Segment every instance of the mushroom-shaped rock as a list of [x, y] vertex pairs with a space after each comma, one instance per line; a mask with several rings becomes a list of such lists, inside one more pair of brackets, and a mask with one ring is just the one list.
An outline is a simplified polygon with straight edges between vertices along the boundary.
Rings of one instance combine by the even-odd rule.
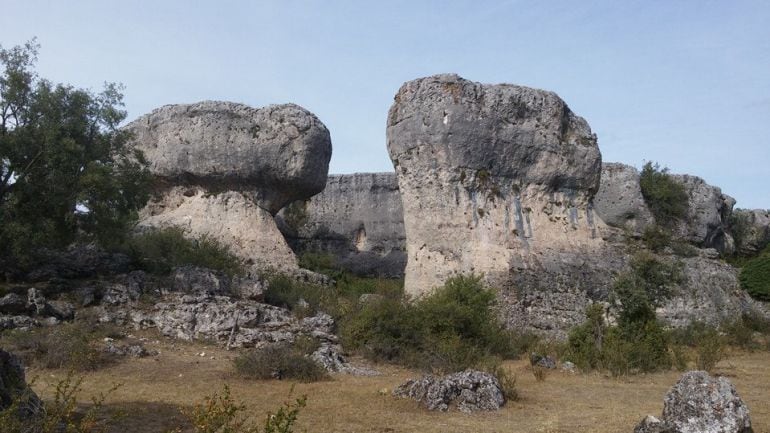
[[466, 80], [454, 74], [444, 74], [406, 82], [396, 94], [387, 119], [388, 150], [396, 171], [403, 204], [408, 257], [405, 280], [406, 291], [415, 295], [431, 290], [455, 273], [482, 272], [489, 283], [504, 285], [512, 268], [525, 267], [536, 251], [557, 251], [598, 245], [591, 199], [599, 187], [601, 158], [596, 138], [585, 120], [575, 115], [556, 93], [508, 84], [486, 85]]
[[158, 181], [159, 193], [140, 213], [140, 228], [180, 227], [190, 237], [208, 236], [228, 246], [233, 253], [258, 269], [270, 268], [291, 272], [298, 268], [296, 258], [276, 226], [273, 217], [284, 205], [296, 200], [306, 199], [324, 189], [331, 152], [329, 131], [312, 113], [294, 104], [274, 105], [259, 109], [236, 103], [208, 101], [188, 105], [170, 105], [159, 108], [127, 125], [126, 129], [133, 134], [132, 145], [143, 153]]
[[273, 105], [257, 109], [242, 104], [216, 101], [205, 101], [193, 104], [164, 106], [130, 123], [126, 128], [132, 132], [134, 146], [143, 152], [149, 162], [152, 173], [172, 184], [198, 184], [210, 189], [243, 191], [253, 196], [258, 205], [273, 214], [292, 201], [308, 198], [322, 191], [325, 185], [332, 149], [329, 131], [315, 115], [301, 107], [293, 104]]

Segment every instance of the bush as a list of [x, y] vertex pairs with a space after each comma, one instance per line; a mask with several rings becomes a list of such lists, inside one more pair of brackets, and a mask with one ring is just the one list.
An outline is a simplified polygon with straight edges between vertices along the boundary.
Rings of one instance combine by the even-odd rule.
[[490, 356], [511, 357], [517, 356], [516, 335], [504, 329], [492, 309], [495, 298], [494, 292], [483, 288], [480, 276], [452, 278], [432, 294], [409, 304], [406, 300], [386, 298], [360, 306], [341, 322], [341, 336], [346, 346], [375, 361], [389, 361], [414, 367], [443, 372], [456, 371], [477, 366]]
[[654, 252], [660, 252], [665, 248], [671, 245], [671, 233], [657, 224], [654, 224], [646, 227], [642, 235], [642, 240], [647, 247]]
[[195, 239], [189, 239], [184, 236], [184, 231], [180, 228], [172, 227], [164, 229], [151, 230], [130, 238], [122, 248], [130, 256], [137, 267], [148, 272], [156, 274], [169, 274], [173, 268], [183, 265], [192, 265], [221, 271], [231, 276], [245, 273], [243, 263], [231, 253], [228, 248], [212, 238], [205, 236]]
[[688, 208], [689, 197], [684, 186], [676, 181], [668, 172], [667, 168], [660, 169], [659, 165], [648, 162], [643, 167], [640, 177], [640, 185], [642, 194], [648, 207], [655, 218], [657, 223], [665, 227], [670, 227], [686, 216]]
[[763, 301], [770, 301], [770, 247], [768, 247], [759, 256], [747, 261], [740, 271], [740, 278], [741, 286], [754, 298]]
[[[229, 387], [225, 385], [221, 393], [216, 393], [206, 397], [202, 403], [198, 403], [190, 410], [181, 411], [189, 420], [193, 427], [195, 433], [291, 433], [298, 418], [300, 410], [306, 406], [307, 397], [303, 396], [292, 402], [287, 400], [275, 413], [268, 412], [264, 422], [264, 430], [260, 429], [258, 423], [252, 418], [244, 414], [247, 409], [245, 405], [237, 402], [232, 398]], [[181, 427], [175, 431], [178, 433], [183, 431]]]
[[287, 345], [276, 343], [240, 354], [233, 362], [236, 371], [239, 375], [247, 378], [264, 380], [269, 379], [293, 379], [305, 382], [319, 381], [328, 378], [326, 371], [317, 363], [308, 357], [304, 350], [297, 350]]

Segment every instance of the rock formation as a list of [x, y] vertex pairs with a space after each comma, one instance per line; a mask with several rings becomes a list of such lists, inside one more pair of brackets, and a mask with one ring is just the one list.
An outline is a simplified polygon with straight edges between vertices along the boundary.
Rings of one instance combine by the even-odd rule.
[[731, 222], [731, 229], [736, 238], [736, 246], [740, 254], [747, 255], [752, 255], [757, 253], [764, 249], [770, 242], [770, 210], [764, 210], [760, 209], [750, 210], [739, 209], [733, 212], [733, 218]]
[[331, 142], [328, 130], [312, 113], [294, 104], [276, 105], [255, 109], [241, 104], [208, 101], [189, 105], [170, 105], [159, 108], [127, 125], [126, 129], [133, 134], [133, 146], [144, 153], [161, 189], [160, 197], [152, 201], [141, 213], [140, 227], [181, 227], [192, 237], [207, 235], [229, 246], [233, 253], [258, 268], [275, 268], [289, 272], [297, 268], [296, 258], [283, 239], [272, 218], [282, 207], [295, 200], [306, 199], [321, 191], [325, 184], [331, 152]]
[[[719, 188], [709, 185], [700, 177], [688, 175], [672, 175], [673, 180], [683, 185], [689, 198], [687, 214], [674, 230], [675, 236], [696, 246], [716, 249], [722, 253], [731, 254], [734, 250], [734, 243], [729, 231], [729, 221], [735, 201], [732, 197], [723, 194]], [[597, 214], [607, 225], [640, 233], [648, 226], [656, 222], [645, 203], [640, 186], [640, 174], [633, 166], [617, 163], [603, 163], [600, 187], [594, 199], [594, 206]]]
[[753, 432], [748, 408], [738, 395], [735, 389], [728, 379], [724, 377], [711, 377], [706, 371], [692, 371], [684, 374], [665, 396], [663, 413], [661, 419], [649, 415], [634, 429], [634, 433], [749, 433]]
[[17, 414], [20, 419], [25, 419], [35, 417], [41, 413], [43, 406], [41, 401], [38, 397], [29, 387], [26, 381], [24, 367], [18, 357], [11, 353], [0, 349], [0, 411], [7, 409], [15, 404], [17, 408]]
[[654, 218], [647, 207], [640, 186], [640, 174], [638, 170], [631, 166], [619, 163], [603, 163], [600, 186], [594, 200], [594, 207], [598, 216], [608, 225], [619, 228], [628, 229], [640, 233], [649, 225], [654, 223]]
[[406, 291], [414, 296], [426, 293], [456, 273], [483, 273], [489, 283], [509, 287], [511, 270], [539, 267], [544, 261], [562, 261], [558, 254], [565, 251], [588, 253], [601, 246], [591, 201], [599, 186], [601, 159], [595, 136], [585, 120], [574, 114], [555, 93], [512, 85], [483, 85], [447, 73], [406, 82], [398, 92], [388, 115], [387, 130], [388, 150], [396, 171], [403, 204], [407, 246]]
[[689, 197], [689, 206], [687, 215], [678, 228], [677, 233], [680, 237], [696, 245], [708, 248], [714, 248], [723, 253], [730, 254], [734, 251], [734, 242], [727, 230], [729, 218], [736, 202], [733, 198], [722, 193], [720, 188], [709, 185], [700, 177], [688, 175], [673, 175], [674, 179], [683, 185]]
[[505, 396], [497, 378], [489, 373], [473, 370], [467, 370], [441, 377], [426, 375], [419, 379], [410, 380], [401, 385], [393, 391], [393, 395], [398, 397], [415, 399], [423, 406], [429, 410], [447, 411], [452, 406], [463, 412], [489, 411], [501, 408], [506, 402]]
[[359, 173], [348, 175], [329, 175], [324, 191], [307, 200], [295, 202], [280, 212], [276, 218], [279, 227], [292, 248], [299, 254], [306, 252], [320, 252], [332, 254], [342, 268], [356, 274], [369, 276], [402, 277], [406, 262], [403, 211], [395, 173]]

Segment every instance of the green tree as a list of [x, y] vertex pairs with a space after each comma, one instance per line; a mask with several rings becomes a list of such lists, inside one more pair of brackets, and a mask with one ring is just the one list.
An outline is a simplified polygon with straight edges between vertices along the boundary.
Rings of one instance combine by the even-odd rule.
[[76, 240], [96, 240], [106, 244], [120, 241], [148, 197], [149, 175], [142, 155], [125, 147], [130, 134], [117, 128], [127, 115], [123, 109], [122, 86], [108, 83], [100, 93], [51, 82], [38, 77], [34, 69], [40, 47], [34, 39], [21, 46], [6, 49], [0, 46], [0, 262], [25, 266], [41, 248], [60, 248]]
[[662, 168], [656, 163], [647, 162], [643, 167], [640, 177], [640, 188], [645, 201], [658, 224], [665, 227], [671, 227], [678, 221], [685, 217], [687, 213], [689, 197], [683, 185], [675, 180], [668, 172], [668, 168]]

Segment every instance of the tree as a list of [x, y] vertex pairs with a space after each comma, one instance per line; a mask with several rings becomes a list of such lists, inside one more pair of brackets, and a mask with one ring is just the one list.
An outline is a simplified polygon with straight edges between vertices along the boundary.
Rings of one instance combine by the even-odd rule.
[[39, 78], [34, 70], [39, 48], [34, 38], [25, 44], [8, 49], [0, 48], [0, 264], [28, 265], [39, 250], [61, 248], [76, 240], [99, 241], [104, 244], [120, 241], [148, 197], [150, 176], [142, 155], [125, 146], [130, 135], [118, 127], [125, 117], [121, 85], [107, 83], [99, 94]]

